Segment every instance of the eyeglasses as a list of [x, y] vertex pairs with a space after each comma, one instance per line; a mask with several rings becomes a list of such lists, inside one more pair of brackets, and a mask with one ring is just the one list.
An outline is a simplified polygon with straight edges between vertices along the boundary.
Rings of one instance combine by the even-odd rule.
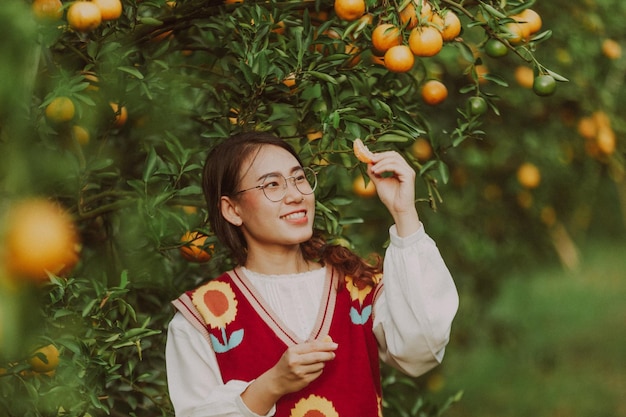
[[273, 202], [279, 202], [284, 198], [287, 192], [288, 180], [290, 180], [299, 192], [304, 195], [309, 195], [313, 193], [317, 185], [317, 179], [315, 171], [307, 166], [296, 171], [293, 176], [285, 177], [280, 174], [270, 174], [264, 177], [262, 184], [236, 192], [235, 195], [248, 191], [256, 189], [261, 189], [267, 199]]

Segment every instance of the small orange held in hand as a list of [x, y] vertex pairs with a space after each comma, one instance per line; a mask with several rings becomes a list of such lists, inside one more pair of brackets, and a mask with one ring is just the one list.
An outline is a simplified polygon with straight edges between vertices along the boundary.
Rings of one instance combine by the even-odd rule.
[[373, 159], [373, 154], [363, 142], [361, 139], [358, 138], [353, 141], [353, 150], [355, 155], [358, 160], [364, 163], [371, 163]]

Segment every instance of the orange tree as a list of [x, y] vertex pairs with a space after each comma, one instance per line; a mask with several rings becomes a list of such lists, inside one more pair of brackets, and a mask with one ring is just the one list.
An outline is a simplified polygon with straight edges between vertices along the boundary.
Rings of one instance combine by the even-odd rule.
[[[541, 135], [530, 127], [552, 110], [580, 100], [553, 87], [566, 79], [550, 68], [569, 67], [559, 56], [573, 33], [552, 40], [550, 27], [539, 27], [531, 8], [540, 10], [545, 22], [556, 21], [557, 6], [531, 1], [355, 1], [231, 2], [196, 0], [21, 1], [0, 8], [2, 23], [8, 28], [2, 62], [2, 104], [0, 112], [3, 212], [28, 196], [53, 200], [70, 214], [80, 236], [78, 265], [51, 273], [43, 283], [4, 268], [0, 272], [0, 409], [4, 415], [171, 415], [164, 373], [164, 336], [172, 311], [165, 306], [170, 299], [232, 265], [230, 260], [205, 224], [200, 185], [201, 166], [207, 151], [234, 131], [269, 130], [293, 142], [307, 165], [321, 172], [316, 223], [333, 241], [367, 251], [380, 251], [385, 242], [379, 240], [381, 208], [375, 204], [353, 205], [352, 183], [365, 169], [352, 155], [352, 142], [359, 137], [373, 150], [397, 149], [412, 163], [422, 179], [417, 195], [426, 222], [437, 212], [446, 214], [446, 220], [429, 223], [429, 230], [439, 237], [452, 265], [478, 287], [489, 287], [508, 265], [503, 261], [486, 272], [482, 266], [497, 257], [496, 248], [510, 261], [516, 248], [506, 242], [510, 232], [549, 237], [540, 229], [551, 216], [531, 201], [555, 202], [550, 188], [522, 189], [515, 181], [517, 169], [530, 155], [545, 167], [562, 157], [555, 142], [540, 148]], [[438, 415], [457, 398], [433, 405], [419, 395], [420, 383], [389, 372], [384, 377], [387, 415]], [[58, 364], [49, 376], [31, 368], [38, 349], [52, 344], [59, 352]], [[384, 23], [399, 29], [402, 38], [379, 48], [371, 47], [374, 29]], [[531, 93], [515, 83], [512, 75], [516, 66], [529, 68]], [[522, 126], [529, 136], [517, 141], [503, 141], [510, 126]], [[583, 162], [591, 173], [605, 169], [608, 156]], [[591, 115], [604, 108], [580, 107], [576, 116]], [[542, 251], [532, 243], [523, 247], [525, 255]], [[594, 117], [596, 141], [602, 117]], [[436, 91], [422, 91], [424, 86], [437, 85]], [[11, 226], [3, 220], [3, 237]], [[548, 183], [559, 188], [558, 177]], [[2, 253], [9, 253], [4, 239]]]

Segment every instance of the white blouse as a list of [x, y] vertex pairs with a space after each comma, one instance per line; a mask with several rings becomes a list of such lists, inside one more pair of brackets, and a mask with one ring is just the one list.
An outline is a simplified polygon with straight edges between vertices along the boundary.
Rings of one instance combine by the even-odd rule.
[[[383, 361], [409, 375], [416, 376], [423, 374], [440, 363], [449, 339], [452, 321], [458, 308], [458, 295], [452, 278], [434, 242], [425, 232], [423, 227], [411, 236], [399, 238], [393, 225], [390, 229], [390, 243], [384, 258], [384, 287], [374, 306], [373, 319], [374, 332], [379, 345], [379, 354]], [[245, 406], [240, 396], [251, 381], [235, 381], [223, 382], [214, 352], [208, 342], [178, 311], [169, 324], [166, 348], [166, 361], [169, 393], [177, 417], [260, 417]], [[325, 268], [293, 275], [263, 275], [247, 270], [243, 270], [257, 290], [285, 324], [303, 340], [308, 338], [317, 316], [325, 277]], [[274, 416], [274, 408], [266, 416]]]

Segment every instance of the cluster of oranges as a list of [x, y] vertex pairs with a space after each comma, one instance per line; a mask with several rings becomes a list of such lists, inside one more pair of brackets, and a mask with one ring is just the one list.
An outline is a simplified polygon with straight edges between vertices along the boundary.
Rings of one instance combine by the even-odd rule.
[[[86, 0], [73, 2], [67, 10], [67, 22], [72, 29], [81, 32], [88, 32], [97, 28], [103, 21], [116, 20], [122, 15], [122, 5], [121, 0]], [[34, 15], [41, 21], [55, 21], [61, 19], [63, 15], [63, 5], [60, 0], [34, 0], [32, 7]]]
[[[372, 32], [372, 45], [374, 54], [387, 69], [393, 72], [408, 72], [413, 66], [415, 57], [432, 57], [440, 52], [445, 42], [454, 40], [461, 32], [461, 23], [457, 15], [451, 10], [434, 11], [430, 3], [426, 0], [413, 0], [397, 12], [399, 25], [389, 22], [380, 22]], [[349, 21], [355, 20], [363, 16], [365, 12], [365, 0], [335, 0], [334, 7], [337, 16], [341, 19]], [[408, 31], [408, 38], [406, 42], [403, 31]]]
[[599, 110], [588, 116], [583, 117], [579, 121], [577, 127], [578, 132], [585, 140], [585, 148], [587, 153], [592, 157], [601, 159], [614, 153], [616, 148], [616, 135], [611, 125], [610, 117], [604, 112]]
[[[375, 62], [381, 64], [391, 72], [399, 73], [408, 72], [413, 68], [416, 57], [431, 57], [436, 55], [442, 50], [444, 43], [452, 41], [460, 35], [462, 28], [460, 18], [451, 10], [447, 9], [436, 12], [427, 0], [412, 0], [398, 11], [397, 19], [398, 25], [390, 20], [381, 22], [373, 29], [371, 37], [372, 49]], [[334, 4], [335, 12], [340, 19], [351, 21], [361, 18], [365, 12], [365, 0], [336, 0]], [[427, 104], [437, 105], [447, 98], [448, 92], [444, 84], [437, 80], [429, 80], [422, 86], [422, 97]]]
[[[70, 123], [74, 120], [76, 113], [76, 107], [72, 99], [66, 96], [57, 96], [50, 101], [45, 108], [44, 113], [46, 118], [52, 125], [57, 126]], [[121, 128], [125, 125], [128, 118], [128, 112], [127, 107], [116, 102], [110, 102], [109, 105], [113, 115], [112, 126], [116, 128]], [[74, 124], [71, 129], [71, 134], [78, 143], [85, 146], [90, 140], [90, 133], [86, 128], [78, 124]], [[97, 77], [91, 73], [84, 74], [86, 80], [96, 83], [98, 82]], [[97, 90], [93, 83], [87, 88]]]

